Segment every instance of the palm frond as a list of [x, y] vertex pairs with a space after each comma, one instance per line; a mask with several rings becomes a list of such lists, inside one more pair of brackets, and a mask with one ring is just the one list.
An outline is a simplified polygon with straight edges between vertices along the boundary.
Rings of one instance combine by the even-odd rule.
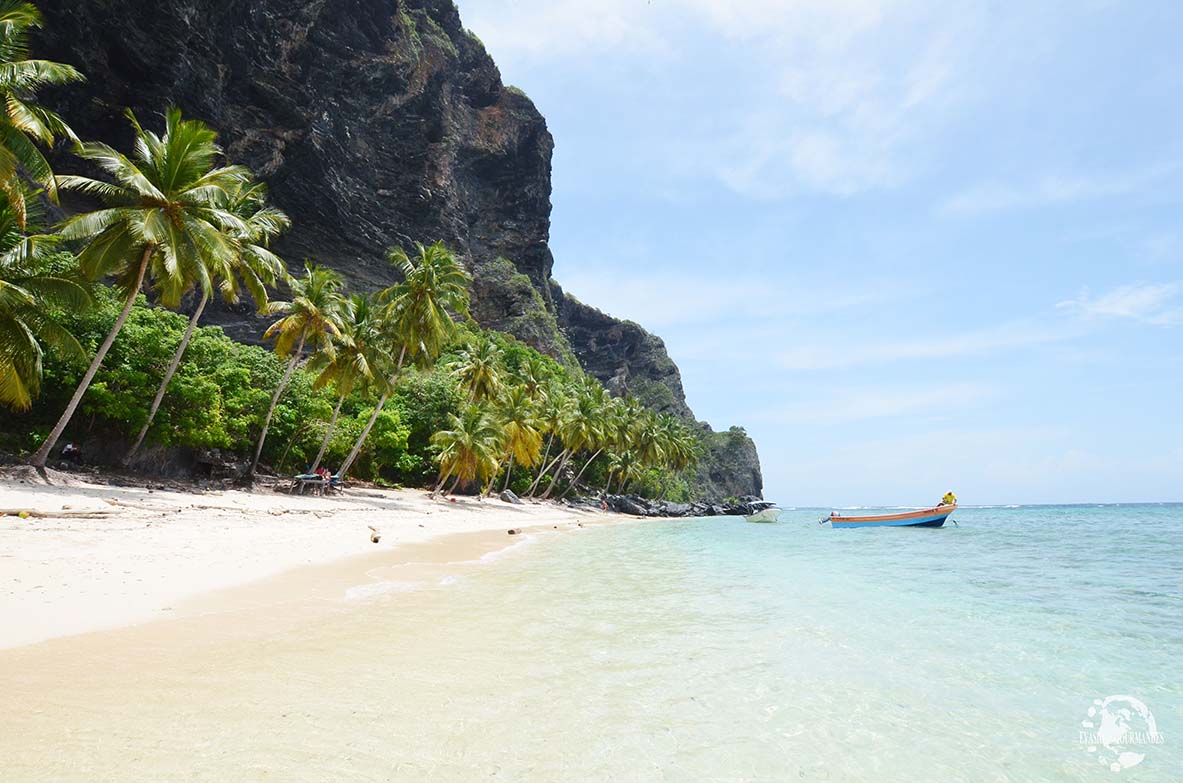
[[56, 200], [57, 194], [52, 170], [43, 154], [21, 130], [8, 122], [0, 122], [0, 143], [33, 181], [45, 189], [51, 200]]
[[129, 229], [126, 222], [110, 223], [79, 251], [77, 255], [82, 272], [89, 280], [97, 280], [115, 272], [122, 266], [128, 263], [129, 256], [141, 254], [144, 244]]
[[90, 291], [78, 281], [56, 276], [36, 276], [22, 280], [22, 287], [38, 299], [49, 304], [65, 308], [77, 310], [89, 306], [93, 300]]
[[136, 197], [135, 193], [119, 185], [83, 176], [73, 175], [56, 175], [56, 181], [58, 189], [65, 189], [96, 197], [110, 204], [121, 202], [130, 202]]
[[166, 196], [131, 160], [109, 146], [99, 142], [87, 142], [78, 146], [76, 150], [77, 155], [96, 164], [100, 168], [115, 178], [120, 185], [132, 191], [142, 198], [147, 198], [162, 202], [168, 201]]
[[42, 311], [36, 311], [25, 314], [24, 320], [38, 341], [50, 347], [63, 354], [67, 359], [82, 360], [88, 356], [87, 352], [74, 335]]
[[62, 85], [85, 80], [83, 76], [74, 66], [45, 60], [23, 59], [0, 63], [0, 85], [13, 92], [24, 93], [32, 93], [43, 87]]

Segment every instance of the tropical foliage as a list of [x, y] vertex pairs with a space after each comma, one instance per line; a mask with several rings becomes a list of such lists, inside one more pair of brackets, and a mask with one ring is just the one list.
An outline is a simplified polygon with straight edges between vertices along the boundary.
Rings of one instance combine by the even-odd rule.
[[[430, 246], [416, 245], [417, 256], [413, 259], [400, 248], [390, 250], [388, 259], [401, 275], [402, 281], [378, 293], [377, 300], [382, 307], [379, 317], [381, 334], [397, 357], [386, 384], [393, 387], [407, 360], [422, 368], [432, 367], [448, 340], [456, 334], [456, 325], [452, 315], [466, 316], [468, 311], [470, 279], [453, 254], [438, 242]], [[341, 477], [347, 475], [390, 396], [383, 391], [369, 420], [339, 470]]]
[[[63, 138], [78, 142], [63, 119], [34, 102], [38, 88], [80, 80], [71, 67], [29, 58], [27, 35], [41, 20], [30, 4], [0, 0], [0, 89], [7, 107], [0, 114], [0, 304], [0, 449], [27, 454], [42, 467], [66, 430], [103, 452], [131, 443], [125, 461], [146, 445], [222, 451], [249, 463], [251, 475], [263, 462], [284, 473], [334, 465], [372, 480], [488, 494], [498, 487], [541, 498], [562, 498], [579, 491], [685, 495], [687, 472], [702, 451], [697, 432], [670, 415], [654, 413], [632, 397], [615, 398], [567, 359], [561, 364], [505, 334], [481, 330], [468, 315], [471, 279], [460, 260], [441, 243], [388, 251], [396, 283], [372, 294], [349, 293], [339, 274], [306, 261], [302, 274], [292, 277], [270, 245], [291, 224], [247, 169], [226, 160], [213, 129], [167, 108], [161, 134], [146, 128], [128, 111], [134, 143], [126, 154], [99, 141], [79, 142], [74, 151], [94, 176], [53, 174], [42, 149]], [[245, 292], [272, 322], [260, 336], [273, 350], [233, 342], [217, 328], [201, 328], [199, 322], [211, 298], [237, 303]], [[38, 206], [61, 188], [102, 206], [67, 217], [52, 233], [38, 227]], [[498, 258], [492, 264], [514, 275], [512, 263]]]
[[292, 301], [270, 302], [265, 310], [270, 314], [281, 316], [264, 333], [264, 338], [274, 340], [276, 355], [288, 359], [284, 373], [272, 396], [259, 436], [250, 470], [252, 475], [257, 468], [275, 409], [306, 347], [330, 357], [335, 353], [335, 338], [340, 339], [349, 301], [342, 293], [343, 279], [336, 273], [306, 261], [304, 277], [287, 279]]
[[285, 273], [285, 263], [268, 249], [269, 242], [290, 225], [290, 221], [282, 211], [266, 205], [267, 186], [252, 181], [245, 175], [216, 194], [225, 199], [224, 208], [242, 221], [241, 227], [235, 226], [232, 231], [233, 255], [229, 264], [223, 264], [221, 255], [202, 255], [198, 260], [203, 266], [207, 264], [205, 281], [193, 279], [188, 282], [201, 286], [199, 302], [162, 378], [144, 424], [124, 459], [125, 463], [130, 462], [144, 441], [203, 312], [211, 297], [209, 286], [216, 284], [224, 301], [235, 305], [240, 299], [240, 289], [246, 287], [261, 313], [268, 308], [268, 287], [275, 285], [278, 278]]
[[82, 81], [82, 75], [71, 66], [45, 60], [30, 59], [28, 43], [29, 31], [42, 25], [41, 13], [32, 4], [13, 0], [0, 0], [0, 96], [4, 108], [0, 112], [0, 189], [6, 198], [14, 221], [23, 229], [29, 196], [26, 180], [56, 202], [57, 184], [49, 163], [37, 144], [49, 146], [61, 138], [76, 140], [73, 132], [60, 116], [36, 103], [36, 93], [40, 88]]
[[80, 145], [76, 153], [102, 170], [110, 179], [69, 176], [57, 176], [58, 186], [100, 198], [107, 206], [69, 218], [60, 229], [61, 239], [85, 242], [77, 257], [83, 273], [92, 281], [111, 276], [124, 299], [124, 307], [51, 433], [31, 460], [33, 466], [43, 466], [131, 311], [135, 298], [147, 278], [157, 290], [164, 306], [177, 306], [184, 291], [196, 280], [208, 289], [211, 268], [232, 266], [237, 255], [231, 232], [244, 229], [241, 220], [223, 207], [227, 193], [246, 177], [244, 168], [215, 166], [220, 153], [213, 130], [201, 122], [183, 120], [177, 109], [167, 111], [164, 136], [145, 130], [131, 112], [126, 113], [135, 133], [134, 153], [130, 158], [103, 143], [91, 142]]
[[57, 245], [55, 236], [22, 234], [15, 208], [8, 201], [0, 201], [0, 404], [26, 411], [40, 392], [43, 359], [46, 345], [73, 358], [85, 358], [85, 353], [75, 337], [60, 325], [53, 315], [54, 308], [80, 308], [89, 303], [88, 287], [71, 268], [73, 258], [52, 255]]

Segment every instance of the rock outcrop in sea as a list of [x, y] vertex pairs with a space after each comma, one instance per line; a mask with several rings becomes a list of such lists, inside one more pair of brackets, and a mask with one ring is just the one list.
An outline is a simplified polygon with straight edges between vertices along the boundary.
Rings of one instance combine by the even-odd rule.
[[[307, 256], [336, 269], [361, 290], [390, 284], [397, 275], [384, 259], [387, 247], [442, 240], [461, 255], [474, 275], [473, 315], [483, 327], [504, 331], [563, 361], [577, 362], [616, 393], [631, 392], [652, 408], [693, 420], [677, 369], [660, 339], [633, 323], [613, 318], [566, 295], [551, 277], [553, 259], [549, 245], [552, 139], [544, 119], [524, 92], [503, 84], [497, 67], [477, 36], [464, 28], [452, 0], [92, 0], [40, 3], [47, 24], [36, 42], [37, 55], [72, 64], [87, 74], [88, 83], [44, 94], [45, 103], [64, 113], [80, 136], [126, 146], [130, 135], [122, 113], [129, 106], [145, 119], [172, 104], [218, 128], [230, 159], [248, 165], [270, 185], [273, 201], [293, 218], [294, 227], [275, 248], [293, 263]], [[699, 470], [698, 492], [717, 498], [761, 495], [762, 485], [755, 445], [741, 430], [707, 434], [708, 452]], [[222, 325], [236, 339], [256, 341], [261, 330], [248, 304], [236, 308], [212, 307], [206, 321]]]

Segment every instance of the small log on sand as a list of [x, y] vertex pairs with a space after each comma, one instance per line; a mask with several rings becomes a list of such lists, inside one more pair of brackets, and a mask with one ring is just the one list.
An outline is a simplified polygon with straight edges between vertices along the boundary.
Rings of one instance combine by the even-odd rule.
[[9, 516], [24, 518], [105, 518], [112, 516], [111, 512], [103, 511], [40, 511], [24, 509], [0, 509], [0, 517]]

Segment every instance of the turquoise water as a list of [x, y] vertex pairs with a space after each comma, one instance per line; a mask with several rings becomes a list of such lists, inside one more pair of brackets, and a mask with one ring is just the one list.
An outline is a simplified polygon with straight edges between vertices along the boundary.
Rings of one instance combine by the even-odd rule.
[[[1076, 783], [1080, 781], [1183, 782], [1183, 506], [963, 508], [944, 529], [831, 530], [816, 523], [828, 509], [786, 511], [779, 524], [753, 524], [731, 518], [661, 521], [535, 535], [493, 559], [451, 566], [442, 572], [389, 568], [382, 578], [324, 602], [327, 609], [292, 626], [258, 617], [259, 635], [222, 637], [207, 624], [234, 623], [214, 615], [186, 636], [187, 624], [104, 635], [90, 648], [62, 644], [19, 664], [23, 675], [1, 694], [0, 780], [23, 781], [414, 781], [671, 782]], [[1110, 749], [1081, 742], [1082, 725], [1095, 701], [1116, 695], [1135, 697], [1154, 714], [1160, 744]], [[1135, 752], [1140, 763], [1112, 772], [1116, 752]]]
[[[668, 780], [990, 781], [1183, 780], [1183, 506], [1076, 507], [962, 509], [945, 529], [832, 530], [815, 522], [829, 509], [788, 511], [774, 526], [712, 519], [608, 528], [546, 544], [545, 556], [514, 559], [457, 587], [459, 603], [475, 615], [505, 617], [483, 637], [487, 652], [515, 664], [501, 675], [502, 710], [525, 732], [543, 732], [552, 750], [543, 761], [527, 753], [520, 766], [504, 757], [496, 767], [507, 779]], [[1118, 694], [1135, 696], [1152, 711], [1163, 743], [1144, 748], [1145, 761], [1115, 774], [1080, 742], [1081, 723], [1094, 699]], [[487, 727], [500, 747], [514, 747], [513, 736]]]

